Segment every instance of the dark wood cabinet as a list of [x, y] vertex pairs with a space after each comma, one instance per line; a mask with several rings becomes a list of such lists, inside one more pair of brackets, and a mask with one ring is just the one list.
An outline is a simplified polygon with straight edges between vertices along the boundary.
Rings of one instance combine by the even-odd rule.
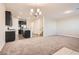
[[18, 30], [19, 35], [20, 34], [23, 34], [23, 30]]
[[15, 40], [15, 31], [6, 31], [5, 34], [5, 40], [6, 42], [10, 42]]
[[31, 33], [30, 30], [25, 30], [23, 33], [23, 37], [26, 38], [30, 38], [31, 37]]
[[12, 26], [12, 16], [10, 11], [5, 11], [5, 25], [10, 26]]

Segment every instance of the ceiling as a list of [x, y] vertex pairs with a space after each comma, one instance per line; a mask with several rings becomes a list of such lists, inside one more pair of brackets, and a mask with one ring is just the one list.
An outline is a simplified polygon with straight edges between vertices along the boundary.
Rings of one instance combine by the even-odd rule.
[[[77, 3], [41, 3], [37, 4], [31, 3], [5, 3], [6, 10], [8, 10], [12, 12], [13, 16], [18, 17], [24, 18], [28, 18], [30, 14], [30, 9], [35, 8], [33, 9], [37, 8], [40, 8], [42, 12], [42, 15], [47, 18], [57, 19], [70, 16], [79, 15], [79, 4]], [[67, 14], [64, 12], [71, 10], [74, 12], [68, 13]]]

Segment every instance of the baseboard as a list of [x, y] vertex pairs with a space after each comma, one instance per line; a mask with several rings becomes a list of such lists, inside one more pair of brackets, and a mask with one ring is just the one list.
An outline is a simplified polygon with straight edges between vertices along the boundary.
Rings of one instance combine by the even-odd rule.
[[5, 44], [4, 44], [0, 47], [0, 51], [2, 51], [3, 48]]
[[79, 40], [79, 37], [68, 35], [67, 35], [62, 34], [58, 36], [65, 36], [74, 38], [78, 38]]
[[57, 35], [47, 35], [42, 37], [48, 37], [55, 36], [59, 36]]

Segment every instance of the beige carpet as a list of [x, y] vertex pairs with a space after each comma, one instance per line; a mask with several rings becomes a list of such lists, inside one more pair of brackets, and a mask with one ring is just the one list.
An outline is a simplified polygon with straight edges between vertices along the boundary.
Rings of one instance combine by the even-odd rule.
[[6, 54], [11, 55], [19, 55], [17, 54], [22, 55], [49, 55], [53, 54], [57, 51], [63, 47], [66, 47], [78, 52], [79, 52], [79, 38], [75, 38], [63, 36], [51, 36], [49, 37], [36, 37], [28, 39], [17, 40], [13, 42], [7, 43], [6, 44], [3, 49], [0, 53], [1, 54], [3, 54], [6, 55], [4, 54], [8, 55]]

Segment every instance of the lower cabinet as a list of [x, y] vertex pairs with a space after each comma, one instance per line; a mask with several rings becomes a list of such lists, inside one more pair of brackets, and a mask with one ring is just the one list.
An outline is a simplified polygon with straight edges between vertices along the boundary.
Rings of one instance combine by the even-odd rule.
[[31, 34], [30, 30], [25, 30], [23, 33], [23, 37], [26, 38], [30, 38], [31, 36], [30, 32]]
[[15, 31], [6, 31], [5, 34], [5, 40], [6, 42], [10, 42], [15, 40]]

